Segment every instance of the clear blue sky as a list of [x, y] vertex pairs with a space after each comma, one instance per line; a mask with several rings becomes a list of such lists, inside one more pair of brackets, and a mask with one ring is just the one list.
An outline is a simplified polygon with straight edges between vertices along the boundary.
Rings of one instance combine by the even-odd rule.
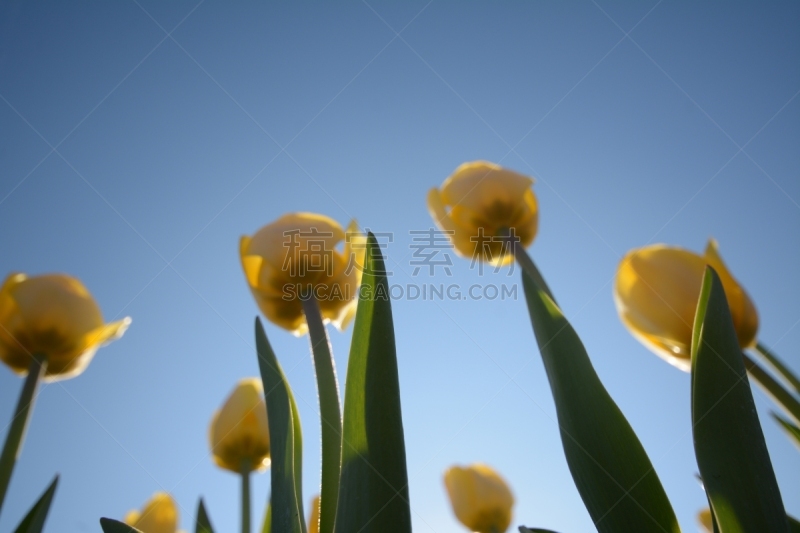
[[[288, 211], [312, 211], [395, 235], [386, 250], [396, 283], [519, 284], [518, 273], [480, 274], [457, 256], [451, 273], [412, 276], [410, 231], [431, 228], [424, 197], [463, 161], [487, 159], [533, 176], [541, 210], [539, 235], [530, 250], [593, 358], [594, 366], [647, 448], [685, 531], [695, 531], [694, 515], [706, 502], [696, 482], [689, 411], [689, 378], [651, 354], [629, 335], [617, 318], [610, 289], [616, 265], [627, 249], [661, 241], [701, 251], [709, 235], [719, 239], [722, 255], [755, 301], [761, 316], [760, 338], [800, 372], [800, 96], [800, 5], [794, 2], [503, 2], [217, 2], [135, 0], [112, 2], [4, 2], [0, 12], [0, 272], [66, 272], [81, 278], [100, 303], [107, 321], [128, 315], [134, 320], [124, 338], [101, 350], [83, 376], [43, 387], [0, 523], [0, 531], [9, 531], [57, 471], [63, 476], [47, 530], [69, 533], [99, 531], [99, 516], [121, 517], [157, 490], [172, 491], [181, 506], [183, 528], [190, 528], [198, 496], [203, 495], [219, 532], [238, 528], [238, 481], [212, 464], [206, 442], [209, 418], [241, 377], [257, 375], [252, 323], [257, 311], [240, 270], [237, 240]], [[573, 532], [593, 529], [563, 459], [552, 400], [523, 301], [397, 301], [394, 306], [414, 531], [437, 533], [462, 531], [449, 509], [440, 474], [452, 463], [488, 462], [507, 478], [517, 498], [514, 522]], [[269, 324], [267, 330], [297, 396], [306, 438], [304, 485], [306, 505], [319, 484], [319, 426], [308, 342]], [[766, 437], [788, 511], [800, 517], [800, 454], [768, 418], [769, 402], [754, 390]], [[9, 420], [22, 381], [5, 368], [0, 370], [0, 428]], [[344, 381], [351, 330], [330, 332], [340, 378]], [[269, 475], [254, 479], [257, 521], [268, 491]]]

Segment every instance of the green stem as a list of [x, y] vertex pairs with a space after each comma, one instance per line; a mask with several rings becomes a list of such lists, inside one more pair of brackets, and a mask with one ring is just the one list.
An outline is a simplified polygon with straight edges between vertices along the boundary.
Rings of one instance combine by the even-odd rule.
[[251, 470], [249, 461], [246, 460], [242, 462], [241, 473], [241, 529], [242, 533], [251, 533], [251, 506], [250, 483], [250, 476]]
[[528, 274], [540, 289], [544, 291], [551, 300], [556, 303], [555, 299], [546, 282], [533, 261], [518, 238], [509, 238], [511, 249], [517, 262]]
[[342, 439], [342, 423], [339, 392], [335, 368], [328, 338], [318, 302], [312, 294], [302, 300], [303, 307], [308, 327], [317, 381], [321, 417], [322, 463], [320, 501], [320, 516], [319, 533], [333, 533], [338, 497]]
[[16, 461], [20, 454], [23, 440], [32, 411], [37, 387], [40, 380], [45, 371], [47, 364], [46, 357], [42, 354], [34, 354], [28, 370], [28, 374], [23, 385], [0, 458], [0, 511], [2, 506]]
[[778, 405], [783, 408], [784, 412], [791, 418], [796, 425], [800, 425], [800, 402], [791, 394], [774, 378], [743, 352], [744, 363], [748, 372], [770, 397]]
[[769, 364], [773, 370], [774, 370], [784, 378], [794, 388], [795, 392], [800, 393], [800, 379], [772, 352], [759, 342], [756, 346], [755, 349]]

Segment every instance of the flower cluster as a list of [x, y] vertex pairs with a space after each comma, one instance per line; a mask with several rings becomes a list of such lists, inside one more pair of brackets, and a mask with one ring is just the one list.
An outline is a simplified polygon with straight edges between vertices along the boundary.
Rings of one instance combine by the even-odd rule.
[[[375, 235], [363, 236], [354, 220], [345, 230], [335, 220], [317, 213], [290, 213], [240, 239], [239, 254], [245, 280], [259, 310], [272, 323], [296, 336], [308, 334], [317, 385], [322, 441], [320, 493], [312, 499], [306, 523], [302, 499], [302, 427], [289, 383], [257, 318], [256, 341], [261, 376], [241, 379], [211, 419], [207, 436], [214, 464], [241, 477], [242, 533], [251, 533], [250, 476], [273, 467], [271, 502], [262, 531], [341, 533], [358, 530], [410, 532], [410, 509], [405, 492], [408, 483], [390, 297], [381, 299], [359, 286], [366, 275], [376, 290], [389, 287]], [[521, 267], [528, 309], [553, 394], [567, 463], [591, 517], [607, 531], [678, 530], [674, 514], [641, 443], [596, 374], [583, 346], [527, 251], [537, 234], [539, 213], [532, 178], [483, 160], [463, 164], [426, 196], [430, 215], [461, 256], [500, 267], [516, 261]], [[655, 244], [632, 250], [619, 262], [612, 295], [621, 321], [634, 337], [670, 364], [692, 373], [693, 415], [703, 399], [715, 408], [739, 381], [717, 400], [714, 379], [731, 376], [698, 371], [706, 343], [724, 339], [711, 348], [730, 370], [751, 373], [791, 420], [775, 417], [800, 444], [800, 380], [757, 341], [759, 319], [754, 303], [723, 261], [713, 238], [702, 255], [674, 246]], [[105, 323], [98, 304], [80, 281], [64, 274], [33, 276], [17, 273], [8, 276], [0, 289], [0, 360], [26, 380], [0, 458], [0, 509], [21, 446], [38, 382], [72, 378], [84, 372], [100, 347], [124, 335], [131, 318]], [[742, 489], [733, 503], [715, 491], [721, 478], [737, 475], [746, 453], [719, 467], [738, 442], [705, 442], [697, 427], [710, 411], [693, 421], [696, 455], [711, 506], [697, 516], [705, 531], [738, 531], [740, 518], [755, 509], [747, 530], [760, 531], [789, 524], [779, 497], [748, 388], [743, 387], [730, 417], [716, 420], [720, 434], [744, 420], [736, 439], [744, 441], [755, 460], [732, 485]], [[442, 478], [455, 518], [475, 533], [505, 533], [511, 525], [515, 498], [508, 483], [492, 467], [480, 463], [447, 468]], [[179, 509], [170, 494], [158, 492], [139, 510], [131, 510], [121, 522], [100, 520], [106, 532], [178, 533]], [[368, 303], [357, 312], [343, 413], [335, 364], [325, 323], [342, 331], [355, 316], [359, 301]], [[789, 391], [745, 354], [748, 349], [757, 351], [795, 391]], [[195, 530], [209, 533], [212, 528], [201, 499]], [[756, 503], [740, 497], [750, 488], [742, 479], [758, 480], [756, 491], [747, 493]], [[626, 497], [635, 489], [648, 507]], [[617, 478], [631, 486], [622, 498], [608, 498], [626, 487]], [[29, 516], [40, 517], [44, 495]], [[714, 304], [714, 320], [704, 322]], [[713, 384], [702, 391], [702, 378]], [[705, 327], [715, 330], [707, 341]], [[703, 371], [716, 366], [703, 361]]]

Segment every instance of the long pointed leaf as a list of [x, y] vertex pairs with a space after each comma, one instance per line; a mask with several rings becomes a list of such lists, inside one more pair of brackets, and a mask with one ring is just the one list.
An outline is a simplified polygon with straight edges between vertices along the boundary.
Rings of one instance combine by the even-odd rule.
[[756, 350], [770, 365], [780, 376], [792, 385], [795, 393], [800, 393], [800, 378], [787, 366], [770, 350], [763, 344], [759, 342], [756, 346]]
[[554, 398], [564, 451], [573, 479], [599, 532], [662, 531], [670, 533], [680, 531], [674, 512], [657, 475], [642, 445], [628, 422], [599, 379], [578, 336], [546, 289], [538, 285], [527, 271], [522, 272], [523, 284], [531, 320]]
[[214, 531], [209, 518], [202, 498], [200, 498], [198, 504], [195, 533], [214, 533]]
[[271, 469], [271, 499], [273, 506], [271, 529], [272, 533], [305, 533], [305, 527], [302, 506], [302, 499], [298, 500], [295, 473], [294, 403], [287, 380], [268, 341], [260, 320], [256, 318], [256, 343], [259, 365], [263, 383], [267, 407], [270, 435], [272, 464]]
[[695, 318], [692, 343], [692, 417], [695, 451], [700, 472], [721, 533], [741, 532], [789, 532], [785, 511], [762, 432], [724, 290], [718, 276], [711, 267], [707, 267]]
[[39, 533], [43, 530], [45, 521], [47, 517], [51, 503], [55, 493], [59, 479], [57, 474], [52, 482], [19, 524], [15, 530], [15, 533]]
[[263, 524], [262, 525], [261, 533], [271, 533], [271, 528], [272, 518], [271, 520], [272, 510], [271, 503], [268, 501]]
[[800, 428], [788, 420], [773, 412], [770, 413], [775, 421], [783, 428], [785, 432], [794, 443], [794, 444], [800, 448]]
[[141, 531], [133, 527], [116, 520], [108, 518], [100, 518], [100, 522], [104, 533], [142, 533]]
[[379, 245], [373, 234], [368, 234], [365, 264], [348, 365], [344, 404], [341, 478], [335, 528], [335, 533], [402, 533], [411, 531], [411, 524], [405, 450], [394, 334], [388, 283]]

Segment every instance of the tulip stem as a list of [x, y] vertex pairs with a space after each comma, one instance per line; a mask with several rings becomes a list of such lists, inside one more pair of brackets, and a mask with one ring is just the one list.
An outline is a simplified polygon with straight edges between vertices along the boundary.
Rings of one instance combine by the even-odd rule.
[[510, 241], [509, 245], [513, 252], [515, 259], [520, 266], [531, 278], [542, 291], [555, 303], [557, 303], [547, 284], [532, 259], [527, 252], [518, 237], [506, 235]]
[[759, 341], [754, 350], [761, 355], [768, 363], [772, 369], [776, 372], [789, 383], [791, 384], [795, 391], [795, 392], [800, 393], [800, 379], [771, 351]]
[[744, 363], [748, 372], [777, 405], [783, 408], [784, 412], [791, 418], [796, 425], [800, 425], [800, 402], [791, 394], [774, 378], [754, 361], [743, 353]]
[[319, 533], [332, 533], [338, 501], [342, 438], [342, 423], [339, 392], [335, 367], [330, 345], [318, 302], [312, 293], [301, 298], [308, 327], [318, 389], [321, 422], [322, 454]]
[[251, 533], [251, 506], [250, 483], [250, 478], [251, 466], [249, 461], [245, 460], [242, 464], [241, 473], [241, 510], [242, 514], [241, 521], [242, 533]]
[[25, 381], [23, 385], [0, 458], [0, 511], [3, 503], [16, 461], [20, 454], [23, 441], [32, 411], [38, 384], [45, 371], [47, 364], [46, 356], [42, 354], [34, 354], [32, 358]]

